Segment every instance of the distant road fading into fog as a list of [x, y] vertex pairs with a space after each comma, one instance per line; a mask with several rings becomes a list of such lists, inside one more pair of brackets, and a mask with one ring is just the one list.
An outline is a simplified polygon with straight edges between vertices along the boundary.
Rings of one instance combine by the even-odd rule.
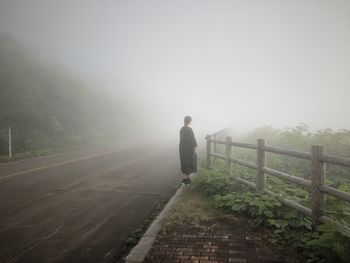
[[113, 262], [120, 255], [122, 243], [130, 232], [134, 230], [147, 216], [148, 212], [165, 196], [169, 196], [174, 192], [179, 176], [179, 168], [177, 150], [173, 145], [163, 146], [156, 144], [152, 145], [96, 147], [39, 158], [0, 165], [0, 262], [4, 263], [17, 262], [31, 262], [35, 263], [48, 262], [76, 263], [83, 262]]

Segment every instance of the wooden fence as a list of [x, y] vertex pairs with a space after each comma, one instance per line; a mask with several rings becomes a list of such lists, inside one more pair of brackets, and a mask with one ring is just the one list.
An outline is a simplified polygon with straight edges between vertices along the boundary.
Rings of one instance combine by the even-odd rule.
[[[212, 157], [224, 160], [228, 169], [232, 170], [232, 164], [238, 164], [256, 170], [257, 173], [256, 184], [239, 177], [233, 177], [233, 179], [247, 186], [276, 197], [281, 203], [307, 216], [311, 217], [313, 227], [316, 228], [319, 224], [329, 222], [335, 223], [332, 219], [324, 214], [321, 208], [325, 201], [325, 194], [330, 195], [344, 201], [350, 202], [350, 193], [344, 192], [324, 184], [326, 173], [325, 167], [327, 163], [348, 167], [350, 168], [350, 159], [325, 154], [323, 145], [311, 145], [311, 152], [303, 152], [267, 146], [264, 139], [258, 139], [256, 145], [252, 144], [233, 142], [231, 137], [227, 136], [221, 132], [212, 135], [206, 135], [207, 147], [207, 168], [212, 168]], [[294, 157], [310, 161], [311, 171], [311, 181], [285, 173], [267, 167], [266, 160], [266, 152]], [[266, 188], [266, 176], [267, 174], [284, 180], [306, 188], [311, 193], [311, 208], [306, 207], [293, 201], [283, 197], [271, 191]], [[257, 155], [257, 159], [256, 163], [240, 160], [232, 157], [233, 147], [238, 147], [256, 150]], [[219, 154], [217, 148], [220, 144], [225, 146], [225, 155]]]

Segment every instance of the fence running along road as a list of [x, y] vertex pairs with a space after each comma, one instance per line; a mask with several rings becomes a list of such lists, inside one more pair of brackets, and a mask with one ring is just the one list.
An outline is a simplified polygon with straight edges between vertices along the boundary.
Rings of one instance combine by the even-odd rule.
[[[303, 152], [267, 146], [264, 139], [258, 139], [256, 145], [247, 143], [233, 142], [231, 137], [225, 135], [223, 130], [212, 135], [206, 135], [207, 147], [207, 168], [212, 168], [212, 157], [224, 160], [229, 171], [232, 169], [232, 163], [236, 164], [256, 170], [257, 174], [256, 183], [250, 182], [238, 176], [233, 177], [234, 180], [247, 186], [275, 197], [283, 204], [307, 216], [311, 217], [313, 229], [322, 223], [330, 222], [339, 224], [324, 214], [322, 210], [322, 206], [325, 202], [326, 194], [350, 203], [350, 193], [341, 191], [325, 184], [326, 170], [326, 163], [338, 165], [350, 168], [350, 159], [326, 154], [323, 145], [311, 145], [311, 152]], [[266, 152], [294, 157], [310, 161], [311, 171], [311, 180], [308, 180], [275, 170], [267, 167], [266, 158]], [[267, 189], [266, 184], [266, 176], [267, 174], [295, 184], [305, 188], [311, 193], [311, 208], [302, 205], [298, 203], [283, 197]], [[255, 150], [257, 154], [257, 159], [256, 163], [240, 160], [232, 157], [233, 147], [238, 147]], [[225, 145], [225, 155], [218, 153], [218, 145]]]

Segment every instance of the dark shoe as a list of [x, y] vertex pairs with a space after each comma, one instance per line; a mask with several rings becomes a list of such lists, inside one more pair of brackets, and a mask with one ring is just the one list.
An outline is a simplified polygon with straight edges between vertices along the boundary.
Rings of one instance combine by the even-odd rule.
[[184, 178], [183, 180], [182, 178], [181, 184], [183, 185], [187, 185], [191, 184], [191, 180], [188, 178]]

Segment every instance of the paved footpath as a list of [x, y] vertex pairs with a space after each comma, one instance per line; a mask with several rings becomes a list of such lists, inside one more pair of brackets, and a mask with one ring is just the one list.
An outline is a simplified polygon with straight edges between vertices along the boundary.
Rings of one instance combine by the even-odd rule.
[[227, 262], [248, 263], [252, 262], [256, 263], [267, 262], [282, 262], [284, 261], [272, 259], [271, 251], [263, 246], [266, 236], [266, 232], [253, 224], [250, 220], [232, 215], [233, 216], [217, 219], [209, 218], [198, 222], [190, 221], [190, 223], [185, 223], [172, 225], [163, 235], [158, 236], [143, 263], [156, 262], [174, 262], [185, 263], [189, 262], [198, 263], [216, 263]]
[[167, 236], [157, 239], [154, 244], [144, 262], [179, 262], [183, 263], [187, 262], [200, 263], [238, 262], [241, 263], [258, 262], [281, 262], [275, 261], [268, 257], [262, 246], [262, 239], [253, 235], [253, 233], [246, 232], [245, 229], [238, 229], [237, 226], [227, 224], [215, 225], [214, 226], [207, 223], [204, 223], [199, 226], [190, 225], [186, 226], [176, 225]]

